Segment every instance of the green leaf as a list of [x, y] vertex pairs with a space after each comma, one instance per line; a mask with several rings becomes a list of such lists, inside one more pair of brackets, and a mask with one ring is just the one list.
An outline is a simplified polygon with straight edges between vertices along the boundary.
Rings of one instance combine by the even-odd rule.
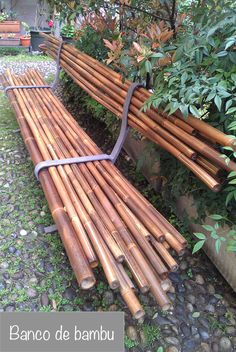
[[226, 199], [225, 204], [227, 207], [230, 202], [234, 197], [234, 193], [232, 192], [231, 192], [227, 195]]
[[232, 40], [228, 41], [225, 47], [225, 51], [226, 50], [232, 46], [235, 42], [235, 40]]
[[181, 83], [182, 85], [187, 81], [188, 77], [187, 71], [186, 73], [185, 71], [181, 77]]
[[159, 348], [155, 351], [158, 352], [164, 352], [164, 350], [162, 346], [158, 347]]
[[205, 240], [200, 240], [202, 241], [197, 242], [194, 246], [192, 253], [193, 254], [198, 251], [202, 248], [205, 242]]
[[151, 55], [150, 58], [161, 58], [166, 57], [161, 53], [155, 53]]
[[212, 237], [210, 238], [216, 239], [220, 238], [219, 237], [215, 230], [213, 231], [212, 231], [210, 235]]
[[202, 61], [203, 57], [203, 54], [201, 50], [196, 50], [195, 53], [195, 59], [196, 65], [200, 65]]
[[235, 73], [231, 75], [231, 79], [236, 83], [236, 74]]
[[225, 163], [228, 165], [230, 161], [231, 161], [229, 157], [228, 156], [225, 160]]
[[236, 171], [232, 171], [228, 174], [228, 178], [235, 177], [236, 175]]
[[227, 234], [228, 237], [232, 237], [232, 236], [236, 235], [236, 230], [230, 230]]
[[206, 236], [202, 233], [194, 233], [194, 235], [198, 238], [202, 240], [205, 240], [206, 238]]
[[215, 243], [215, 247], [217, 254], [219, 254], [221, 246], [221, 242], [220, 238], [218, 238]]
[[196, 117], [200, 117], [201, 115], [196, 107], [192, 105], [190, 105], [190, 112]]
[[220, 52], [219, 52], [215, 55], [218, 57], [224, 57], [229, 54], [228, 53], [227, 51], [222, 51]]
[[221, 111], [222, 99], [221, 100], [220, 96], [216, 95], [214, 99], [214, 103], [215, 103], [219, 111]]
[[224, 218], [220, 215], [218, 214], [217, 214], [213, 214], [209, 216], [211, 219], [216, 220], [220, 220]]
[[233, 148], [229, 146], [227, 146], [223, 147], [224, 150], [233, 151]]
[[232, 107], [228, 109], [226, 113], [226, 114], [230, 114], [235, 112], [236, 111], [236, 107]]
[[236, 64], [236, 53], [234, 52], [229, 52], [229, 58], [232, 63]]
[[231, 245], [227, 247], [227, 251], [234, 252], [236, 252], [236, 243], [235, 245]]
[[200, 312], [194, 312], [192, 315], [193, 318], [198, 318], [200, 316]]
[[178, 108], [180, 108], [180, 110], [182, 113], [185, 119], [186, 118], [187, 118], [189, 114], [188, 105], [182, 105]]
[[210, 232], [215, 230], [214, 229], [211, 225], [203, 225], [202, 227], [206, 230]]
[[[231, 123], [230, 123], [228, 127], [228, 129], [236, 127], [236, 121]], [[229, 137], [236, 138], [236, 137], [232, 135], [233, 136], [229, 136]], [[235, 140], [236, 140], [236, 139], [235, 138]]]
[[206, 99], [207, 102], [211, 100], [216, 96], [216, 92], [214, 91], [213, 91], [209, 93]]
[[226, 111], [230, 108], [233, 102], [232, 100], [228, 100], [226, 103], [225, 108]]
[[145, 68], [146, 72], [151, 73], [152, 69], [152, 66], [150, 61], [148, 60], [146, 60], [145, 63]]
[[181, 45], [176, 51], [174, 56], [176, 61], [180, 60], [183, 56], [184, 52], [183, 53], [183, 48]]

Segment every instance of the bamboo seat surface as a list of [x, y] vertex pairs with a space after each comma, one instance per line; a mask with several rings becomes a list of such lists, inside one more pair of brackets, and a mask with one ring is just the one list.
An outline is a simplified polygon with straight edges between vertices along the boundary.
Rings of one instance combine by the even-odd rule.
[[[130, 109], [128, 117], [128, 122], [130, 126], [171, 154], [212, 190], [216, 192], [220, 191], [227, 179], [227, 175], [232, 171], [236, 171], [236, 164], [231, 152], [223, 151], [228, 155], [222, 156], [221, 147], [226, 147], [231, 150], [236, 150], [236, 138], [226, 134], [210, 125], [204, 121], [190, 115], [184, 119], [179, 110], [169, 116], [163, 111], [152, 107], [143, 111], [144, 102], [151, 97], [152, 93], [143, 88], [139, 88], [135, 92], [131, 101]], [[57, 61], [60, 66], [72, 79], [75, 83], [79, 86], [89, 95], [119, 118], [121, 118], [124, 100], [131, 83], [129, 80], [124, 80], [121, 75], [100, 62], [77, 49], [71, 45], [61, 42], [61, 40], [51, 35], [41, 34], [45, 37], [44, 50], [46, 53]]]

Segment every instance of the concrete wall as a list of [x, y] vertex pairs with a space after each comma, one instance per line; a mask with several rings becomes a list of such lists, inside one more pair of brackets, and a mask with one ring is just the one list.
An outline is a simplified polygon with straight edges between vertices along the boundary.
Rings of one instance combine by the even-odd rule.
[[[25, 22], [32, 26], [32, 28], [35, 24], [35, 18], [38, 0], [15, 0], [9, 1], [11, 0], [4, 0], [5, 4], [8, 10], [10, 9], [11, 4], [12, 2], [12, 6], [13, 12], [17, 13], [17, 20], [18, 18], [21, 22]], [[46, 21], [43, 21], [43, 26], [47, 28], [47, 24]], [[46, 7], [47, 9], [47, 14], [48, 12], [48, 7]]]

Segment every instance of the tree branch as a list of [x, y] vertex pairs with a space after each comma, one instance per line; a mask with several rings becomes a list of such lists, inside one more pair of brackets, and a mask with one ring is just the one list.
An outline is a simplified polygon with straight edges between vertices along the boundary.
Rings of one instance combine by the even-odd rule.
[[[138, 11], [150, 16], [157, 19], [166, 21], [170, 22], [171, 21], [167, 18], [165, 18], [161, 16], [156, 15], [152, 13], [150, 13], [150, 12], [143, 9], [139, 8], [138, 7], [125, 4], [121, 5], [130, 9]], [[120, 4], [116, 1], [115, 3], [118, 5]]]

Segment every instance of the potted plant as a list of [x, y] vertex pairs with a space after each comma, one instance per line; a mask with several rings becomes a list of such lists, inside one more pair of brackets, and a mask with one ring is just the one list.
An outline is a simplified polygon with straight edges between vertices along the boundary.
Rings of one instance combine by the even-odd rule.
[[75, 29], [74, 25], [68, 24], [64, 25], [61, 29], [61, 34], [63, 41], [68, 42], [66, 43], [70, 43], [74, 42], [75, 33]]
[[21, 45], [25, 47], [29, 47], [30, 46], [31, 38], [30, 32], [30, 28], [28, 24], [24, 22], [22, 22], [22, 25], [25, 31], [25, 34], [24, 35], [20, 37]]
[[38, 51], [40, 50], [39, 45], [44, 43], [44, 39], [41, 35], [41, 33], [50, 33], [52, 29], [48, 27], [44, 27], [44, 23], [46, 22], [49, 17], [48, 10], [47, 2], [44, 0], [38, 0], [36, 10], [34, 27], [30, 28], [31, 42], [32, 50], [34, 51]]
[[0, 32], [5, 33], [16, 33], [20, 32], [20, 22], [12, 19], [14, 18], [7, 13], [3, 11], [1, 12], [0, 13]]

